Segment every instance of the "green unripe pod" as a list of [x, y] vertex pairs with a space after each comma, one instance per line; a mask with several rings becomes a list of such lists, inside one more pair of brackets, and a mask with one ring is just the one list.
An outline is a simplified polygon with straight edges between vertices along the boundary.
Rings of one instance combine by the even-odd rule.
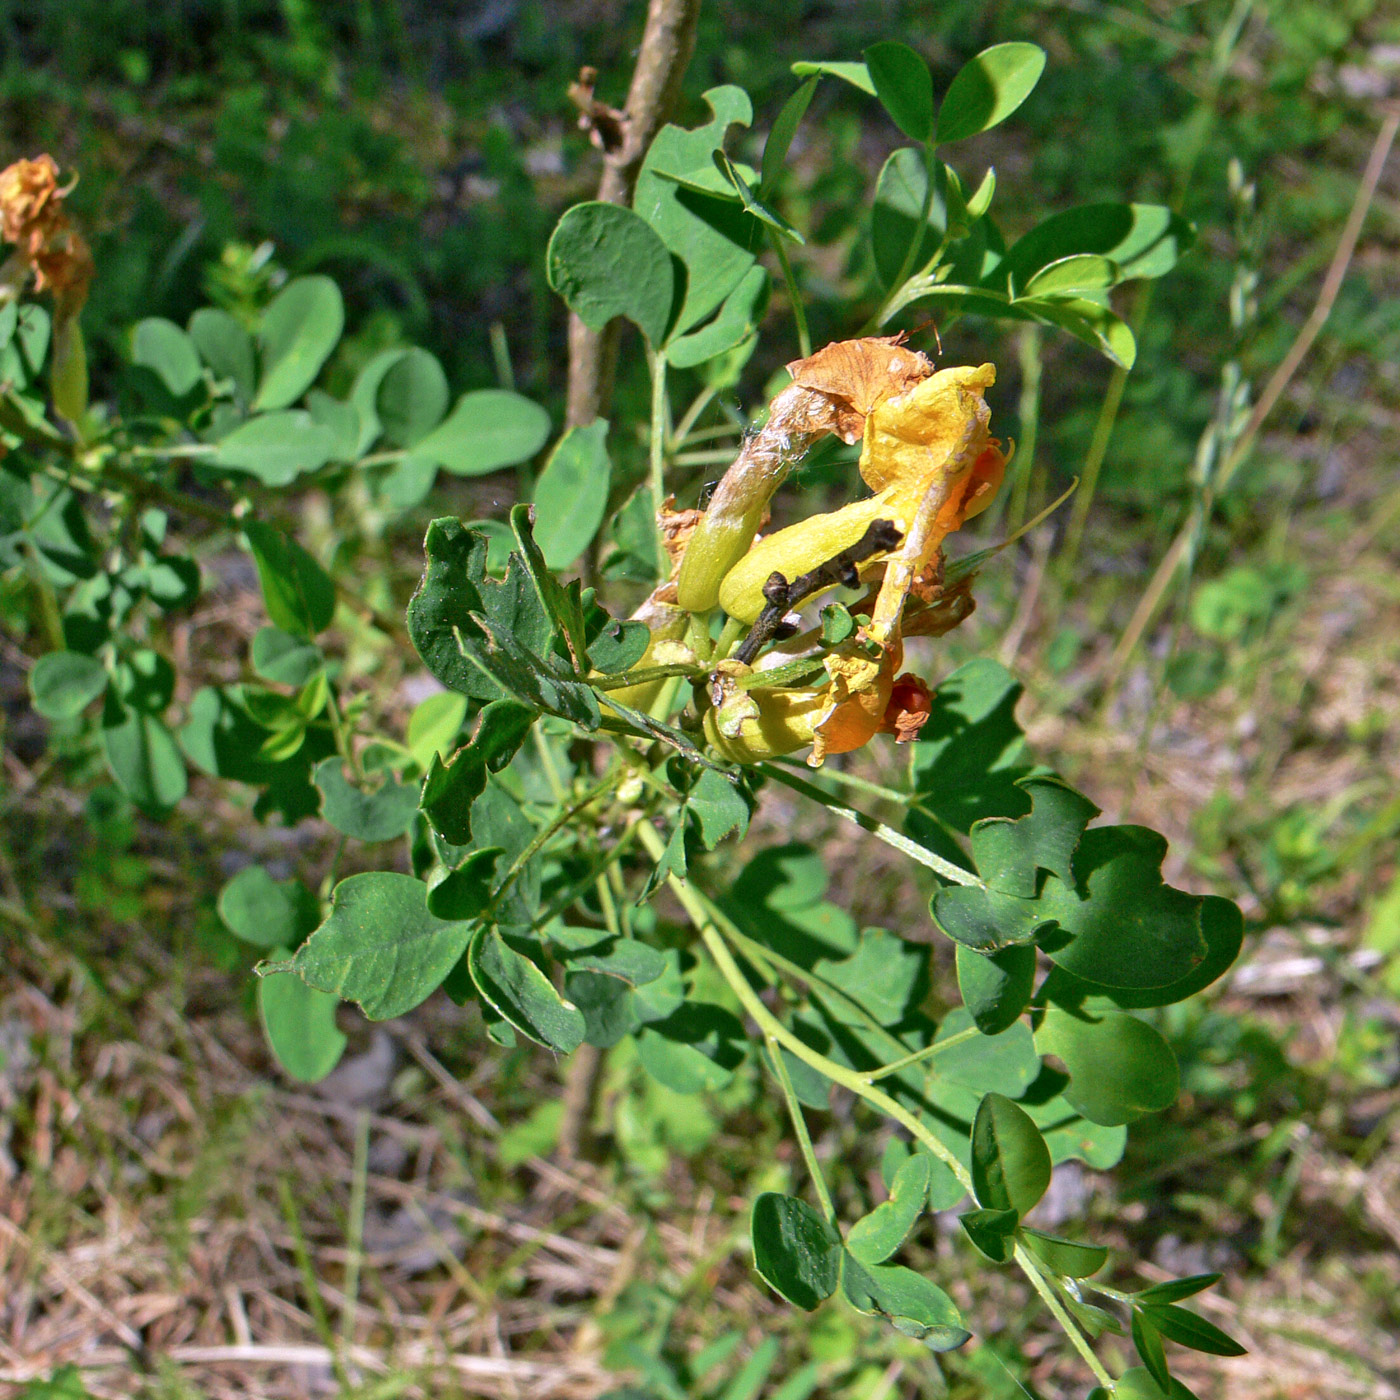
[[817, 515], [770, 535], [748, 550], [723, 578], [717, 600], [729, 615], [749, 625], [755, 622], [767, 603], [761, 590], [772, 573], [779, 572], [789, 583], [856, 545], [873, 521], [890, 513], [882, 495], [876, 496], [828, 514]]

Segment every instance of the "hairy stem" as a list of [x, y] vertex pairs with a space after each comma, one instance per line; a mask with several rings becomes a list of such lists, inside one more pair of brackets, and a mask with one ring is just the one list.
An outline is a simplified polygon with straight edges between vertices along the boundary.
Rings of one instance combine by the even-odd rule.
[[894, 829], [863, 812], [840, 803], [816, 786], [773, 764], [763, 763], [757, 766], [764, 775], [819, 803], [836, 815], [851, 822], [944, 878], [961, 885], [980, 886], [984, 883], [974, 874], [925, 848]]

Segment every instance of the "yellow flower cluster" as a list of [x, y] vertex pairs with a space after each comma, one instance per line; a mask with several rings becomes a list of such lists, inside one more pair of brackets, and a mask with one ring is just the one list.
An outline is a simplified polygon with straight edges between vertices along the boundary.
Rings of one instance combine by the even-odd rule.
[[[678, 605], [700, 611], [718, 602], [730, 616], [752, 626], [766, 609], [765, 588], [776, 573], [789, 583], [856, 546], [876, 520], [890, 522], [899, 536], [894, 548], [859, 564], [858, 578], [871, 586], [869, 623], [824, 656], [827, 685], [788, 688], [753, 686], [753, 669], [737, 661], [721, 662], [710, 684], [714, 706], [703, 719], [711, 746], [734, 762], [752, 762], [812, 744], [811, 763], [860, 747], [881, 731], [912, 739], [929, 712], [928, 690], [919, 678], [900, 674], [905, 635], [936, 635], [958, 624], [972, 609], [965, 590], [946, 593], [942, 586], [942, 541], [992, 502], [1004, 474], [1006, 458], [989, 432], [990, 413], [983, 396], [996, 378], [991, 364], [934, 371], [928, 360], [889, 339], [840, 342], [790, 367], [795, 383], [774, 401], [765, 429], [740, 454], [689, 541], [678, 579]], [[873, 494], [830, 513], [816, 515], [754, 542], [769, 501], [790, 460], [824, 431], [862, 442], [859, 473]]]

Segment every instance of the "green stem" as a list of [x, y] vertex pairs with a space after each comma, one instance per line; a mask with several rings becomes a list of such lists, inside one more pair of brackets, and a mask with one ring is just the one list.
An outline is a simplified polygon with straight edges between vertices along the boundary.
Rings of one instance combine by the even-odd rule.
[[366, 1208], [370, 1114], [362, 1109], [356, 1116], [351, 1188], [346, 1247], [347, 1260], [343, 1292], [344, 1300], [341, 1318], [341, 1344], [347, 1351], [353, 1342], [363, 1254], [363, 1237]]
[[[771, 1056], [779, 1045], [796, 1058], [906, 1128], [923, 1147], [949, 1168], [966, 1191], [972, 1192], [971, 1175], [958, 1157], [914, 1114], [867, 1081], [869, 1077], [827, 1058], [807, 1045], [777, 1019], [753, 989], [726, 942], [710, 900], [687, 881], [671, 874], [666, 882], [700, 934], [702, 942], [723, 979], [763, 1035]], [[1032, 1256], [1018, 1243], [1014, 1258], [1099, 1383], [1112, 1392], [1115, 1384], [1075, 1322], [1047, 1282]], [[652, 860], [660, 860], [666, 847], [651, 824], [643, 821], [637, 831]]]
[[694, 677], [704, 674], [707, 668], [701, 664], [677, 663], [668, 665], [643, 668], [619, 675], [590, 678], [589, 683], [597, 690], [605, 692], [627, 688], [653, 680], [675, 677]]
[[739, 620], [732, 617], [727, 617], [714, 649], [714, 660], [718, 661], [726, 659], [735, 645], [746, 630], [745, 625]]
[[[1204, 119], [1196, 122], [1196, 139], [1180, 169], [1171, 201], [1172, 209], [1181, 209], [1218, 113], [1219, 98], [1239, 37], [1256, 0], [1238, 0], [1215, 39], [1206, 87], [1192, 115], [1204, 114]], [[1074, 568], [1100, 470], [1116, 423], [1129, 371], [1117, 366], [1113, 372], [1100, 412], [1081, 476], [1081, 482], [1062, 555], [1067, 571]], [[1152, 302], [1154, 285], [1148, 282], [1139, 292], [1129, 324], [1136, 338], [1140, 334]]]
[[864, 1077], [870, 1084], [891, 1075], [983, 1034], [975, 1025], [949, 1036], [946, 1040], [935, 1042], [898, 1060], [871, 1071], [865, 1073]]
[[765, 1043], [774, 1075], [782, 1090], [791, 1122], [810, 1177], [828, 1221], [834, 1226], [838, 1223], [835, 1206], [817, 1158], [801, 1106], [782, 1056], [781, 1048], [772, 1036], [765, 1036]]
[[[666, 360], [663, 352], [655, 352], [651, 357], [652, 384], [649, 453], [649, 486], [654, 511], [659, 513], [665, 498], [664, 470], [665, 466], [667, 402], [666, 389]], [[658, 559], [664, 562], [667, 558], [664, 534], [657, 528]]]
[[916, 794], [912, 791], [896, 789], [876, 783], [857, 774], [834, 768], [823, 768], [822, 774], [823, 779], [848, 786], [877, 798], [892, 802], [910, 811], [916, 811], [927, 818], [955, 842], [962, 840], [962, 835], [935, 811], [916, 800]]
[[316, 1333], [330, 1354], [330, 1364], [338, 1382], [345, 1391], [351, 1390], [351, 1380], [345, 1366], [336, 1337], [332, 1329], [296, 1207], [289, 1180], [283, 1176], [279, 1181], [279, 1195], [284, 1219], [291, 1237], [294, 1255]]
[[762, 763], [757, 766], [768, 777], [818, 802], [836, 815], [851, 822], [912, 859], [957, 884], [980, 887], [984, 884], [976, 875], [938, 855], [906, 837], [901, 833], [863, 812], [839, 803], [816, 786], [770, 763]]
[[[898, 272], [876, 311], [858, 333], [863, 336], [876, 330], [907, 302], [900, 300], [923, 242], [935, 188], [935, 145], [931, 142], [926, 142], [923, 152], [926, 180], [926, 189], [916, 227]], [[924, 275], [938, 259], [947, 241], [945, 236], [934, 256], [920, 274]]]
[[50, 651], [63, 651], [66, 646], [61, 614], [54, 589], [43, 571], [42, 561], [37, 548], [31, 540], [26, 540], [24, 550], [25, 568], [38, 599], [41, 622]]
[[1008, 529], [1013, 533], [1019, 529], [1027, 516], [1031, 497], [1032, 479], [1040, 410], [1042, 365], [1042, 327], [1037, 323], [1026, 323], [1017, 338], [1017, 344], [1022, 380], [1018, 409], [1022, 436], [1016, 453], [1018, 471], [1008, 513]]
[[[1082, 468], [1080, 485], [1067, 529], [1067, 535], [1062, 557], [1066, 571], [1072, 571], [1076, 562], [1098, 478], [1113, 433], [1129, 371], [1118, 365], [1113, 371], [1096, 423], [1092, 439]], [[1141, 329], [1153, 293], [1149, 284], [1140, 294], [1132, 323], [1135, 333]]]
[[772, 981], [776, 981], [775, 969], [808, 987], [810, 991], [817, 991], [840, 1000], [861, 1022], [868, 1030], [892, 1044], [897, 1051], [907, 1050], [905, 1046], [857, 1001], [840, 987], [814, 972], [808, 970], [745, 934], [725, 916], [718, 906], [712, 904], [710, 913], [727, 938]]
[[619, 774], [614, 770], [572, 805], [562, 808], [522, 851], [507, 871], [500, 885], [493, 894], [481, 917], [486, 920], [493, 913], [525, 867], [562, 828], [572, 822], [575, 817], [593, 802], [616, 786]]
[[678, 449], [686, 441], [733, 434], [735, 430], [730, 425], [723, 425], [692, 434], [696, 421], [714, 398], [717, 391], [712, 387], [707, 387], [698, 394], [675, 427], [671, 436], [671, 446], [673, 451]]
[[784, 238], [770, 226], [767, 231], [782, 272], [794, 318], [801, 358], [811, 357], [812, 343], [804, 305], [797, 286]]
[[[752, 988], [725, 941], [708, 899], [687, 881], [670, 874], [667, 878], [668, 885], [701, 935], [701, 939], [725, 982], [764, 1035], [772, 1038], [795, 1057], [900, 1123], [954, 1173], [967, 1190], [971, 1190], [971, 1176], [958, 1157], [913, 1114], [891, 1097], [865, 1082], [863, 1075], [813, 1050], [773, 1015]], [[666, 846], [650, 823], [642, 822], [638, 829], [642, 843], [654, 861], [661, 859]]]
[[1041, 1272], [1038, 1264], [1022, 1244], [1017, 1243], [1014, 1248], [1014, 1258], [1099, 1383], [1112, 1394], [1116, 1389], [1114, 1380], [1096, 1356], [1089, 1342]]

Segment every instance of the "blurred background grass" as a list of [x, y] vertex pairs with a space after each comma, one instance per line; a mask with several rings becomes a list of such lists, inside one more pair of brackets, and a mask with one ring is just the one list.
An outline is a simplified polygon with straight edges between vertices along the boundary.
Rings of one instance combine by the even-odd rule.
[[[974, 654], [1000, 655], [1028, 684], [1021, 713], [1040, 752], [1119, 820], [1144, 819], [1172, 837], [1171, 879], [1243, 899], [1250, 929], [1242, 966], [1203, 1000], [1165, 1013], [1187, 1090], [1171, 1114], [1136, 1125], [1115, 1175], [1062, 1169], [1056, 1213], [1164, 1271], [1225, 1270], [1218, 1319], [1254, 1349], [1238, 1362], [1184, 1361], [1202, 1397], [1396, 1396], [1400, 1214], [1400, 592], [1394, 531], [1400, 523], [1400, 160], [1384, 171], [1324, 331], [1226, 486], [1213, 475], [1316, 299], [1384, 114], [1400, 99], [1400, 15], [1379, 0], [886, 4], [769, 0], [763, 5], [706, 4], [681, 120], [702, 117], [701, 91], [731, 81], [752, 93], [760, 141], [800, 58], [848, 58], [881, 37], [915, 44], [942, 82], [987, 43], [1032, 38], [1050, 53], [1046, 78], [1016, 118], [957, 153], [966, 176], [994, 163], [1008, 235], [1073, 202], [1128, 198], [1174, 202], [1198, 225], [1198, 249], [1142, 303], [1139, 358], [1106, 437], [1112, 369], [1078, 344], [977, 322], [940, 327], [946, 360], [996, 361], [995, 424], [1022, 443], [1028, 508], [1047, 502], [1102, 456], [1082, 543], [1065, 537], [1072, 507], [984, 575], [978, 616], [941, 646], [933, 675]], [[713, 1103], [670, 1096], [614, 1051], [606, 1068], [592, 1159], [555, 1161], [561, 1071], [542, 1050], [499, 1051], [446, 1009], [355, 1035], [359, 1055], [317, 1092], [291, 1092], [273, 1079], [211, 907], [230, 860], [327, 862], [320, 834], [259, 829], [205, 787], [163, 828], [136, 819], [108, 789], [75, 797], [75, 774], [24, 713], [22, 649], [0, 636], [6, 787], [0, 862], [9, 957], [0, 1010], [0, 1395], [76, 1361], [99, 1396], [597, 1395], [638, 1372], [658, 1395], [792, 1395], [1001, 1397], [1019, 1393], [1006, 1367], [1047, 1398], [1085, 1389], [1010, 1279], [982, 1273], [946, 1231], [927, 1230], [920, 1246], [987, 1340], [939, 1359], [833, 1307], [810, 1319], [773, 1305], [746, 1267], [745, 1201], [794, 1172], [778, 1118], [747, 1080]], [[330, 271], [346, 290], [350, 331], [330, 371], [340, 389], [373, 352], [403, 341], [434, 349], [458, 389], [513, 379], [559, 414], [565, 374], [563, 309], [543, 284], [543, 246], [561, 208], [593, 191], [599, 166], [564, 96], [581, 63], [600, 69], [599, 96], [621, 101], [642, 15], [625, 0], [181, 0], [0, 0], [0, 157], [49, 152], [83, 178], [71, 202], [92, 235], [99, 271], [86, 321], [100, 375], [138, 317], [262, 304], [283, 273]], [[785, 198], [811, 236], [800, 270], [817, 344], [864, 320], [861, 203], [898, 135], [869, 103], [828, 82], [804, 122]], [[923, 900], [881, 856], [818, 828], [837, 898], [865, 922], [924, 921]], [[458, 481], [392, 529], [381, 587], [400, 598], [416, 577], [423, 520], [501, 504]], [[250, 636], [260, 609], [253, 579], [227, 572], [193, 646]], [[1136, 646], [1120, 646], [1154, 570], [1184, 526], [1200, 547]], [[778, 298], [734, 404], [756, 404], [765, 379], [797, 350]], [[644, 422], [645, 374], [625, 360], [614, 421]], [[849, 1105], [836, 1104], [821, 1150], [862, 1150]]]

